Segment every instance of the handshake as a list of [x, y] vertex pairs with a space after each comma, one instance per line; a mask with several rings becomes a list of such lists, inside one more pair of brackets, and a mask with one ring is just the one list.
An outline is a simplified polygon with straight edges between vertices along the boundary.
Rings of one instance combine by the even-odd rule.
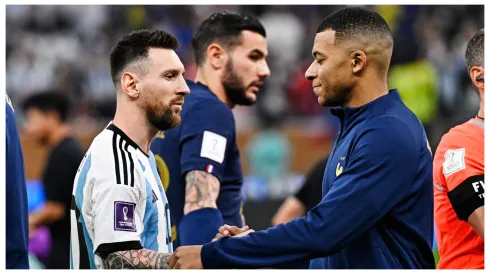
[[[201, 257], [202, 244], [197, 246], [184, 246], [178, 247], [172, 255], [168, 259], [168, 269], [203, 269]], [[230, 226], [225, 224], [219, 228], [218, 232], [212, 242], [214, 242], [225, 236], [236, 237], [243, 237], [255, 231], [247, 226], [242, 227], [244, 228], [239, 228], [235, 226]]]
[[212, 242], [216, 241], [221, 238], [225, 236], [240, 237], [246, 236], [252, 232], [254, 232], [254, 230], [249, 228], [249, 226], [244, 226], [243, 228], [239, 228], [235, 226], [230, 226], [225, 224], [219, 228], [218, 232]]

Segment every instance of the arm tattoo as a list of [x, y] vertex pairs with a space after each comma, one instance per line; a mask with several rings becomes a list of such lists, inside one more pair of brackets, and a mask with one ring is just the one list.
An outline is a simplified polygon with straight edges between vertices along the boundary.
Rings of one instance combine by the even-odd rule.
[[186, 194], [185, 199], [184, 214], [187, 214], [192, 211], [207, 207], [217, 208], [216, 201], [218, 197], [220, 188], [220, 183], [218, 179], [213, 175], [203, 171], [194, 170], [187, 173], [185, 177], [186, 187]]
[[141, 249], [139, 250], [134, 250], [120, 251], [112, 253], [107, 256], [103, 262], [104, 269], [168, 269], [168, 258], [172, 255], [167, 253], [162, 253], [146, 249]]

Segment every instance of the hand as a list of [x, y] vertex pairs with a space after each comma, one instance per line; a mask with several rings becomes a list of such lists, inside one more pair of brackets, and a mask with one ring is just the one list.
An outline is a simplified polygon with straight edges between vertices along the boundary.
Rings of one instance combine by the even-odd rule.
[[29, 234], [29, 238], [35, 237], [34, 236], [36, 232], [37, 226], [38, 225], [34, 222], [34, 218], [31, 216], [29, 216], [29, 225], [28, 223], [29, 227], [28, 230]]
[[174, 253], [170, 256], [169, 261], [169, 269], [203, 269], [201, 259], [201, 255], [202, 245], [198, 246], [184, 246], [178, 247]]
[[249, 233], [256, 232], [252, 229], [249, 229], [249, 226], [244, 226], [243, 228], [239, 228], [235, 226], [230, 226], [225, 224], [219, 228], [219, 233], [217, 233], [215, 237], [212, 241], [212, 242], [216, 241], [222, 237], [225, 236], [242, 237], [248, 235]]

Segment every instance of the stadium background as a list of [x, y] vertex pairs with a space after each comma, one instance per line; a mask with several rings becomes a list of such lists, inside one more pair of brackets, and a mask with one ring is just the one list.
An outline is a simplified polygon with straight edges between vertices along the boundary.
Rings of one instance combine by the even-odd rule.
[[[186, 67], [186, 75], [193, 79], [195, 71], [191, 46], [192, 33], [199, 23], [216, 10], [230, 10], [257, 15], [266, 28], [270, 55], [268, 62], [272, 73], [259, 95], [258, 103], [253, 108], [239, 107], [234, 108], [238, 138], [245, 178], [243, 191], [245, 200], [244, 212], [248, 224], [254, 229], [266, 229], [270, 224], [272, 216], [284, 199], [298, 189], [303, 176], [317, 160], [327, 155], [339, 125], [326, 109], [319, 106], [304, 73], [312, 60], [311, 49], [317, 26], [324, 17], [341, 6], [158, 6], [10, 6], [6, 8], [7, 90], [15, 108], [29, 95], [43, 90], [55, 88], [70, 96], [76, 103], [72, 122], [76, 135], [87, 148], [96, 134], [109, 122], [115, 111], [115, 91], [111, 81], [108, 54], [113, 44], [125, 33], [140, 28], [162, 28], [176, 35], [181, 45], [178, 53]], [[464, 51], [468, 40], [484, 25], [483, 6], [368, 6], [379, 12], [389, 24], [393, 32], [395, 43], [389, 78], [389, 88], [398, 88], [405, 103], [414, 111], [424, 124], [434, 152], [443, 133], [456, 124], [463, 122], [476, 114], [479, 106], [478, 96], [473, 91], [465, 68]], [[33, 210], [43, 204], [43, 190], [39, 180], [47, 153], [21, 132], [28, 186], [29, 211]], [[31, 254], [42, 260], [49, 246], [49, 233], [40, 229], [37, 235], [30, 240]], [[17, 119], [21, 130], [24, 115], [18, 110]], [[33, 258], [33, 267], [41, 268], [37, 261]], [[437, 261], [437, 245], [434, 249]]]

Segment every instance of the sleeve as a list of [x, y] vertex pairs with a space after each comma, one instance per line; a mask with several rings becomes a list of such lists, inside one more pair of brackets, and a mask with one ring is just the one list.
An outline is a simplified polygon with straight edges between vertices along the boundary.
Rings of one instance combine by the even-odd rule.
[[202, 263], [205, 268], [252, 267], [264, 267], [283, 263], [332, 255], [370, 228], [408, 194], [416, 173], [420, 151], [412, 135], [407, 133], [408, 128], [400, 123], [388, 123], [378, 123], [365, 131], [360, 137], [352, 152], [349, 163], [344, 171], [335, 181], [332, 187], [319, 204], [308, 213], [307, 217], [296, 219], [288, 223], [279, 225], [264, 231], [256, 232], [241, 238], [224, 237], [216, 242], [204, 245], [201, 253]]
[[[146, 188], [146, 183], [143, 174], [140, 174], [137, 169], [129, 170], [127, 175], [134, 176], [134, 186], [123, 184], [122, 175], [117, 176], [115, 165], [104, 167], [100, 161], [96, 163], [91, 180], [93, 183], [91, 201], [85, 200], [85, 203], [91, 204], [91, 216], [84, 213], [84, 217], [91, 217], [92, 220], [85, 221], [88, 226], [92, 222], [94, 251], [103, 257], [113, 252], [142, 248], [141, 241], [141, 236], [143, 229], [143, 219], [146, 203], [145, 201], [146, 197], [142, 195], [142, 188]], [[86, 212], [88, 208], [83, 207], [82, 211]], [[85, 196], [89, 195], [88, 192], [83, 192]]]
[[307, 175], [303, 184], [301, 188], [295, 195], [296, 198], [303, 203], [307, 212], [310, 210], [320, 202], [322, 197], [322, 185], [324, 173], [328, 159], [328, 157], [316, 163], [314, 167]]
[[477, 144], [477, 140], [471, 137], [457, 137], [451, 145], [452, 139], [447, 140], [446, 145], [443, 151], [438, 153], [443, 155], [439, 157], [442, 167], [441, 171], [447, 186], [448, 196], [450, 202], [457, 215], [459, 220], [467, 221], [469, 216], [478, 208], [484, 205], [484, 176], [483, 153], [477, 149], [482, 146]]
[[184, 174], [189, 171], [196, 170], [206, 171], [212, 174], [222, 181], [225, 166], [226, 154], [232, 146], [235, 141], [235, 126], [232, 112], [226, 105], [222, 106], [210, 101], [203, 101], [194, 105], [192, 111], [186, 114], [181, 124], [182, 129], [180, 142], [181, 154], [181, 173]]

